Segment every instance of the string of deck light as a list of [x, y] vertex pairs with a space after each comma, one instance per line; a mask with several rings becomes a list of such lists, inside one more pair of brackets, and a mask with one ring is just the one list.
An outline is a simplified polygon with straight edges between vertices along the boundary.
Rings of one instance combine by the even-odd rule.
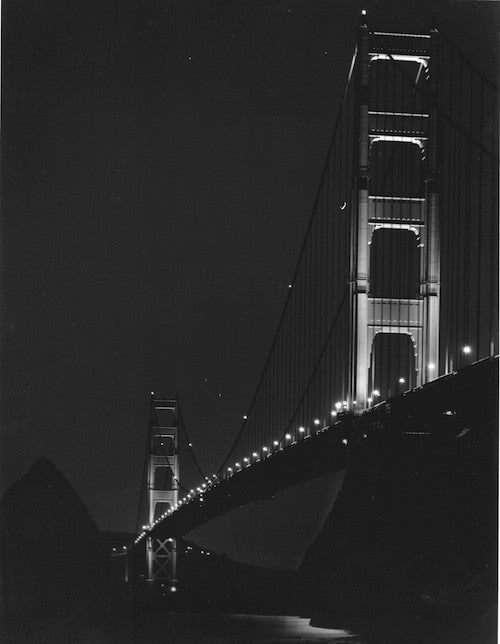
[[[203, 494], [209, 490], [213, 485], [220, 482], [214, 473], [211, 483], [207, 485], [203, 483], [196, 488], [197, 494], [194, 489], [191, 489], [189, 494], [181, 500], [172, 508], [164, 513], [151, 525], [142, 525], [143, 532], [135, 539], [135, 544], [139, 543], [147, 534], [152, 529], [164, 519], [170, 516], [184, 505], [187, 505], [198, 497], [200, 501], [203, 501]], [[345, 401], [335, 403], [336, 410], [331, 410], [331, 414], [334, 418], [343, 411], [349, 411], [349, 403]], [[233, 467], [226, 468], [228, 473], [225, 478], [231, 478], [244, 468], [240, 463], [236, 462]], [[320, 428], [321, 420], [317, 418], [312, 421], [317, 428], [315, 434], [331, 429], [332, 425], [327, 425]], [[243, 460], [247, 467], [262, 460], [259, 456], [258, 452], [253, 452], [252, 457], [256, 460], [252, 461], [246, 457]], [[280, 451], [287, 447], [297, 444], [297, 440], [285, 446], [281, 441], [274, 440], [273, 445]], [[261, 450], [266, 454], [265, 458], [272, 456], [276, 450], [270, 451], [265, 445]], [[299, 433], [305, 436], [312, 436], [304, 426], [298, 428]], [[342, 437], [341, 442], [344, 446], [348, 447], [348, 438]], [[462, 348], [465, 354], [470, 353], [471, 348], [467, 346]], [[288, 433], [284, 437], [288, 442], [293, 437]], [[380, 392], [375, 389], [372, 393], [373, 396], [379, 396]], [[447, 410], [443, 415], [453, 415], [454, 412]], [[363, 433], [363, 438], [366, 439], [367, 435]], [[173, 541], [170, 537], [169, 541]]]
[[[150, 525], [142, 525], [142, 531], [133, 543], [137, 544], [158, 524], [183, 506], [188, 504], [193, 501], [198, 497], [201, 502], [203, 494], [207, 491], [214, 485], [218, 484], [220, 481], [215, 479], [218, 477], [214, 474], [212, 478], [213, 479], [209, 485], [202, 484], [196, 488], [197, 494], [193, 488], [189, 494], [162, 515]], [[236, 462], [233, 467], [227, 467], [228, 475], [224, 478], [231, 478], [244, 468], [240, 463]], [[257, 452], [253, 452], [252, 456], [255, 460], [253, 462], [248, 458], [243, 459], [247, 467], [262, 460]], [[313, 424], [318, 427], [316, 433], [330, 429], [331, 426], [325, 426], [319, 429], [321, 423], [319, 419], [314, 419]], [[276, 450], [271, 451], [265, 445], [261, 450], [266, 454], [266, 458], [270, 457]], [[285, 447], [276, 440], [272, 443], [281, 450]], [[304, 434], [307, 430], [302, 426], [298, 428], [299, 433]], [[340, 440], [346, 447], [348, 442], [345, 437]], [[287, 441], [291, 439], [291, 435], [287, 434], [285, 437]], [[289, 447], [293, 446], [296, 442], [289, 444]], [[347, 403], [344, 403], [347, 409]]]

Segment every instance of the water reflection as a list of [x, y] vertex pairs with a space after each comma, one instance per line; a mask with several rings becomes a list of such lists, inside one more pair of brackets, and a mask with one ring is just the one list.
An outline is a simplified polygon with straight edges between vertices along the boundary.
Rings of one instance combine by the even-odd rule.
[[209, 643], [227, 642], [238, 643], [259, 641], [268, 642], [332, 642], [338, 644], [342, 642], [357, 643], [362, 642], [358, 637], [344, 630], [316, 628], [309, 625], [309, 619], [294, 616], [272, 615], [253, 615], [241, 614], [217, 615], [194, 613], [170, 613], [161, 615], [157, 614], [144, 618], [140, 627], [139, 641], [156, 642], [166, 641], [180, 643]]

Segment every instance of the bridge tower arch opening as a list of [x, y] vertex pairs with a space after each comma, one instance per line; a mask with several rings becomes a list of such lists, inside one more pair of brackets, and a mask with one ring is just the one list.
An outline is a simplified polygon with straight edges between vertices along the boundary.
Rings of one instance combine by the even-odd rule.
[[417, 300], [420, 296], [421, 270], [422, 260], [421, 256], [422, 245], [418, 229], [402, 225], [396, 226], [387, 226], [381, 225], [373, 230], [370, 241], [369, 292], [369, 296], [373, 298], [382, 298], [410, 300]]
[[[393, 34], [371, 31], [366, 24], [361, 24], [358, 33], [358, 99], [354, 138], [357, 151], [353, 197], [354, 204], [351, 237], [351, 325], [353, 341], [352, 394], [360, 409], [366, 407], [379, 372], [391, 374], [394, 367], [385, 364], [384, 351], [414, 357], [414, 367], [406, 366], [407, 376], [398, 376], [420, 385], [439, 375], [439, 311], [440, 259], [438, 225], [438, 185], [436, 83], [436, 34]], [[381, 375], [387, 389], [393, 390], [392, 375]], [[410, 352], [409, 337], [414, 347]]]
[[417, 363], [416, 340], [411, 334], [405, 332], [393, 333], [380, 332], [375, 334], [371, 346], [371, 352], [369, 372], [369, 390], [373, 403], [397, 395], [416, 386], [417, 380]]

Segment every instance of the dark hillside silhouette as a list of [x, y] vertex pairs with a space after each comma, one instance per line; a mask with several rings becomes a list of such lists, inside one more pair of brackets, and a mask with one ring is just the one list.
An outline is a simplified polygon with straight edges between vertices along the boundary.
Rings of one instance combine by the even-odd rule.
[[104, 607], [103, 598], [109, 598], [110, 562], [102, 537], [84, 504], [62, 473], [47, 458], [36, 461], [28, 472], [8, 489], [0, 503], [0, 565], [2, 581], [2, 610], [8, 628], [26, 635], [33, 629], [50, 624], [57, 630], [59, 621], [70, 621], [80, 611], [93, 611], [96, 606]]

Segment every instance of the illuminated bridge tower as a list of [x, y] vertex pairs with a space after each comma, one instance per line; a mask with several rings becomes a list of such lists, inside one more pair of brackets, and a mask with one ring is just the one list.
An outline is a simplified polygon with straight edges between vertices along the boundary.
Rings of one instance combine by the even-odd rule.
[[[179, 461], [178, 453], [177, 400], [172, 398], [162, 398], [156, 397], [152, 394], [151, 399], [146, 478], [148, 506], [148, 522], [150, 526], [168, 510], [175, 507], [178, 501]], [[172, 539], [160, 539], [149, 536], [146, 542], [147, 580], [152, 584], [158, 581], [169, 584], [172, 591], [176, 589], [176, 542]]]
[[382, 400], [437, 377], [439, 366], [439, 311], [440, 259], [438, 222], [436, 112], [435, 108], [437, 59], [434, 35], [393, 34], [371, 31], [366, 24], [360, 24], [358, 36], [358, 116], [355, 123], [355, 144], [357, 151], [354, 173], [357, 177], [353, 196], [351, 282], [351, 324], [353, 339], [352, 379], [351, 391], [359, 409], [376, 402], [372, 392]]

